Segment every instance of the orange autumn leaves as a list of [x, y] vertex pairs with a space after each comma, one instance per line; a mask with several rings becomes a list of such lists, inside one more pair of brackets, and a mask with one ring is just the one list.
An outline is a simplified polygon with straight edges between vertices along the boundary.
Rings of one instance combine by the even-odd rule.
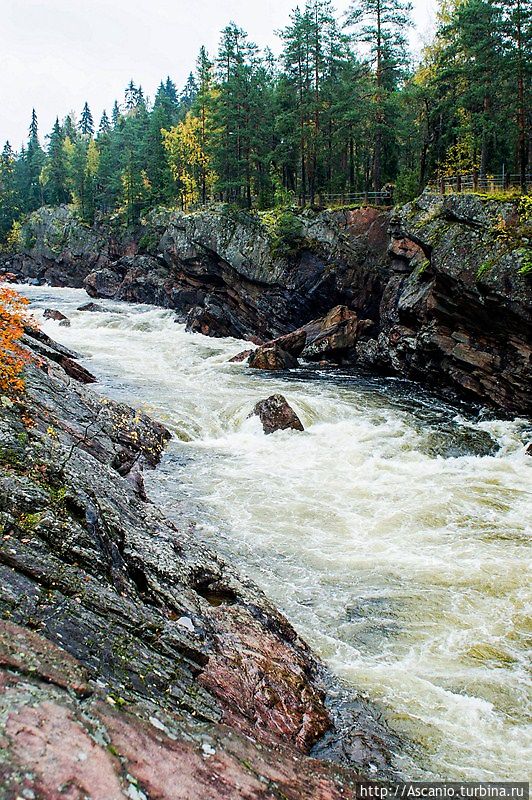
[[29, 359], [29, 354], [19, 343], [24, 331], [24, 326], [29, 321], [25, 311], [29, 301], [12, 289], [0, 284], [0, 395], [5, 395], [11, 399], [17, 399], [24, 391], [25, 386], [22, 374], [25, 365]]

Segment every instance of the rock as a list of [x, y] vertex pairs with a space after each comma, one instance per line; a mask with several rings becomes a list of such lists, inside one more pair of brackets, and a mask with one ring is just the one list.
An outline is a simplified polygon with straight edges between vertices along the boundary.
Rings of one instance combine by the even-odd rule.
[[3, 272], [0, 276], [0, 280], [9, 283], [14, 283], [18, 282], [19, 278], [20, 277], [11, 272]]
[[298, 365], [297, 359], [276, 345], [265, 345], [254, 350], [249, 357], [249, 367], [254, 369], [269, 370], [283, 370], [296, 368]]
[[[520, 271], [522, 248], [519, 243], [524, 235], [515, 202], [485, 199], [472, 194], [440, 196], [428, 192], [399, 211], [390, 221], [392, 268], [399, 259], [403, 265], [401, 274], [392, 274], [383, 292], [379, 314], [378, 352], [374, 362], [378, 366], [461, 396], [512, 414], [528, 415], [532, 414], [532, 401], [530, 393], [532, 353], [532, 307], [529, 278]], [[504, 246], [494, 232], [502, 219], [512, 234]]]
[[[191, 332], [273, 342], [294, 357], [362, 365], [376, 371], [400, 375], [513, 415], [532, 415], [530, 362], [532, 358], [532, 305], [526, 257], [530, 244], [516, 199], [502, 201], [469, 194], [441, 195], [427, 192], [394, 213], [371, 208], [289, 212], [300, 233], [295, 248], [277, 247], [271, 229], [259, 216], [221, 206], [188, 214], [158, 208], [147, 215], [142, 229], [119, 233], [100, 222], [92, 228], [82, 226], [68, 207], [39, 209], [22, 222], [24, 247], [17, 253], [0, 257], [0, 268], [30, 281], [75, 286], [85, 285], [91, 296], [151, 303], [176, 310]], [[502, 218], [510, 233], [504, 240], [495, 233]], [[344, 310], [330, 317], [331, 306]], [[306, 335], [303, 351], [299, 352], [304, 331]], [[155, 249], [146, 247], [147, 240], [156, 243]]]
[[59, 360], [59, 362], [67, 374], [78, 381], [85, 384], [89, 384], [97, 382], [96, 377], [74, 360], [68, 357], [64, 356]]
[[70, 319], [66, 318], [59, 321], [59, 327], [70, 327], [71, 325]]
[[191, 308], [186, 317], [186, 331], [192, 333], [199, 333], [205, 336], [223, 337], [231, 335], [231, 329], [229, 318], [222, 305], [215, 301], [211, 300], [204, 306], [195, 306]]
[[525, 450], [525, 453], [530, 456], [532, 456], [532, 442], [531, 442], [526, 446]]
[[132, 487], [134, 492], [138, 495], [140, 499], [146, 502], [148, 499], [145, 488], [142, 464], [138, 461], [136, 461], [126, 475], [126, 479]]
[[250, 355], [255, 351], [250, 349], [242, 351], [236, 355], [229, 359], [229, 363], [240, 363], [248, 359]]
[[93, 302], [89, 302], [84, 304], [77, 308], [77, 311], [85, 312], [100, 313], [104, 313], [108, 310], [100, 305]]
[[347, 351], [354, 348], [360, 336], [375, 323], [370, 320], [359, 320], [357, 314], [345, 306], [336, 306], [323, 318], [310, 322], [305, 327], [307, 334], [307, 341], [302, 354], [304, 358], [311, 360], [331, 359], [340, 360], [346, 355]]
[[43, 317], [46, 319], [50, 319], [58, 321], [69, 321], [67, 317], [59, 311], [54, 309], [48, 309], [48, 308], [44, 310]]
[[277, 346], [294, 357], [296, 358], [302, 354], [307, 340], [307, 330], [305, 326], [281, 337], [279, 337], [267, 343], [268, 346]]
[[[292, 356], [301, 355], [308, 360], [312, 360], [337, 362], [342, 360], [349, 350], [353, 350], [360, 336], [375, 324], [370, 320], [359, 320], [357, 314], [345, 306], [336, 306], [327, 313], [324, 317], [313, 320], [302, 327], [285, 336], [273, 340], [262, 347], [250, 359], [250, 366], [255, 366], [255, 359], [261, 360], [263, 351], [281, 348]], [[259, 368], [286, 368], [281, 366], [269, 367], [265, 366]]]
[[270, 396], [270, 397], [257, 403], [248, 418], [254, 416], [258, 416], [262, 424], [264, 432], [268, 434], [274, 433], [275, 431], [289, 429], [304, 431], [304, 428], [299, 418], [283, 396], [279, 394]]

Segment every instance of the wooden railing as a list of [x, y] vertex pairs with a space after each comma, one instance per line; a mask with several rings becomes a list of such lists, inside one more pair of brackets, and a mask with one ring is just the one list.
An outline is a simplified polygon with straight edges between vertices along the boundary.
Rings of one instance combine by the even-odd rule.
[[389, 206], [393, 205], [393, 195], [388, 191], [367, 191], [365, 192], [329, 194], [331, 193], [321, 194], [317, 199], [317, 204], [321, 206], [344, 206], [349, 205], [364, 204], [380, 206]]
[[[427, 187], [441, 194], [467, 192], [495, 193], [513, 188], [520, 188], [522, 184], [521, 175], [516, 174], [503, 173], [483, 176], [478, 173], [473, 173], [464, 175], [446, 176], [440, 178], [430, 183]], [[525, 190], [528, 191], [532, 190], [532, 175], [528, 173], [525, 177]]]

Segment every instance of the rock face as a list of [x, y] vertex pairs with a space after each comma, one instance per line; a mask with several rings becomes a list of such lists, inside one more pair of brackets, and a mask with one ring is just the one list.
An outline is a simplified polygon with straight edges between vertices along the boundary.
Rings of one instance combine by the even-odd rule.
[[523, 218], [515, 203], [483, 199], [473, 195], [434, 196], [424, 195], [402, 210], [391, 220], [390, 277], [382, 296], [379, 312], [379, 332], [375, 343], [357, 350], [358, 359], [372, 366], [380, 366], [431, 385], [443, 388], [513, 414], [531, 415], [532, 411], [531, 379], [532, 327], [532, 273], [525, 271], [526, 257], [532, 256], [527, 236], [532, 222]]
[[304, 430], [303, 424], [295, 412], [282, 395], [277, 394], [270, 397], [257, 403], [249, 416], [258, 416], [262, 424], [263, 428], [265, 434], [270, 434], [280, 430], [292, 429], [302, 431]]
[[101, 800], [131, 797], [219, 799], [232, 797], [334, 799], [354, 797], [359, 773], [309, 758], [308, 751], [325, 734], [340, 743], [345, 758], [362, 770], [371, 763], [387, 774], [386, 733], [360, 701], [341, 729], [326, 708], [323, 670], [287, 622], [257, 589], [198, 541], [187, 518], [170, 523], [154, 505], [143, 501], [137, 477], [139, 465], [155, 467], [168, 439], [168, 431], [141, 412], [103, 398], [71, 379], [51, 353], [61, 351], [30, 336], [27, 346], [38, 345], [38, 361], [28, 367], [26, 407], [0, 403], [0, 735], [2, 741], [0, 799], [25, 796], [51, 800], [64, 794]]
[[328, 360], [405, 376], [513, 414], [530, 415], [531, 289], [530, 221], [515, 200], [505, 202], [473, 195], [425, 195], [394, 213], [368, 208], [332, 211], [285, 211], [297, 232], [296, 241], [285, 247], [264, 217], [220, 207], [190, 214], [161, 210], [150, 213], [139, 230], [120, 235], [96, 225], [92, 230], [81, 225], [67, 209], [40, 209], [24, 225], [20, 253], [3, 258], [2, 272], [64, 285], [84, 285], [91, 296], [151, 303], [176, 310], [190, 331], [212, 336], [230, 336], [272, 342], [294, 358]]

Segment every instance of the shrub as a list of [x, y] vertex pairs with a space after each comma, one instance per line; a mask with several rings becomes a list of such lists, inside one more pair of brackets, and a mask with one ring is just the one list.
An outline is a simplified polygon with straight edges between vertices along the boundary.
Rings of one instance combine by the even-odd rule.
[[24, 325], [29, 321], [24, 310], [29, 301], [10, 288], [0, 285], [0, 393], [12, 399], [19, 399], [24, 391], [25, 386], [22, 374], [25, 365], [29, 359], [29, 354], [19, 343], [24, 331]]
[[304, 230], [301, 220], [290, 208], [280, 208], [265, 213], [261, 215], [261, 219], [264, 225], [269, 232], [272, 244], [272, 253], [276, 256], [287, 257], [295, 255], [308, 244], [303, 234]]

